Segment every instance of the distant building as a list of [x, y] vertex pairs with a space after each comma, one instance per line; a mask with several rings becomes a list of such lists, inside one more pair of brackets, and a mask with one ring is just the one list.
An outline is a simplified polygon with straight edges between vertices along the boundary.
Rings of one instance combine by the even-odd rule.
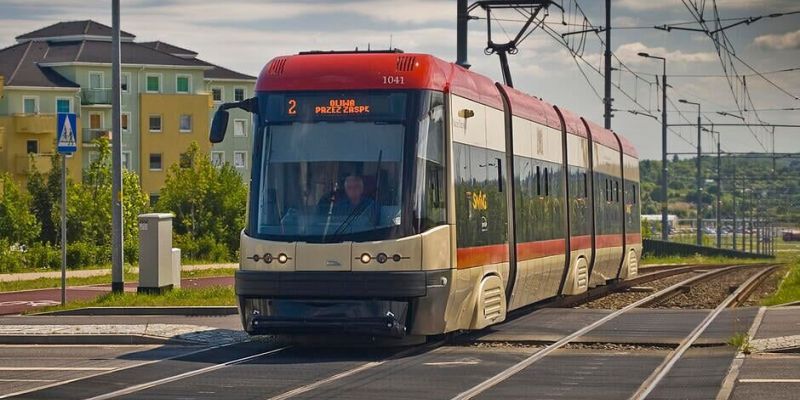
[[[91, 141], [101, 136], [109, 136], [111, 129], [111, 27], [89, 20], [57, 23], [16, 37], [18, 44], [0, 50], [0, 103], [0, 170], [11, 172], [18, 181], [24, 182], [34, 166], [43, 173], [50, 169], [50, 156], [55, 150], [55, 113], [60, 112], [78, 113], [79, 151], [68, 161], [71, 177], [80, 179], [82, 169], [99, 155]], [[232, 110], [228, 134], [224, 142], [212, 148], [208, 140], [210, 119], [218, 102], [252, 95], [256, 78], [197, 59], [196, 52], [162, 42], [135, 42], [133, 34], [121, 32], [122, 75], [121, 80], [122, 102], [122, 166], [140, 175], [142, 189], [156, 198], [164, 183], [168, 167], [179, 162], [181, 154], [194, 141], [216, 163], [229, 162], [238, 168], [244, 178], [249, 176], [249, 166], [246, 162], [251, 145], [249, 140], [250, 114], [240, 110]]]

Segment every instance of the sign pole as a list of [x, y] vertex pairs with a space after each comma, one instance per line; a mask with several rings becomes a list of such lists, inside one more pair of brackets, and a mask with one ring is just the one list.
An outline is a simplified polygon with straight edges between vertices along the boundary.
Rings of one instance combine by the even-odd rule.
[[66, 275], [67, 253], [67, 235], [66, 200], [67, 196], [66, 189], [66, 154], [60, 154], [61, 162], [61, 209], [60, 213], [61, 221], [61, 297], [61, 306], [65, 305], [66, 301]]
[[77, 151], [77, 143], [75, 131], [76, 123], [76, 114], [72, 113], [57, 113], [57, 141], [56, 145], [57, 151], [61, 159], [61, 208], [60, 212], [61, 222], [61, 303], [63, 306], [66, 302], [66, 276], [67, 254], [67, 219], [66, 215], [67, 201], [67, 171], [66, 155], [73, 154]]

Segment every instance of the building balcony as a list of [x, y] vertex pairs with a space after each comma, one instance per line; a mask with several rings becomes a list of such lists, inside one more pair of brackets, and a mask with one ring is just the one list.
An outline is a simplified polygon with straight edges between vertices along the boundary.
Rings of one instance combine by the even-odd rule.
[[15, 156], [15, 173], [22, 175], [30, 175], [35, 170], [43, 174], [50, 172], [52, 165], [51, 158], [54, 154], [21, 154]]
[[29, 134], [55, 134], [57, 127], [57, 119], [55, 114], [14, 114], [13, 119], [14, 129], [16, 133]]
[[111, 105], [113, 97], [112, 89], [81, 89], [81, 105]]
[[82, 140], [84, 144], [90, 144], [95, 140], [99, 138], [110, 138], [111, 131], [110, 128], [83, 128], [82, 131]]

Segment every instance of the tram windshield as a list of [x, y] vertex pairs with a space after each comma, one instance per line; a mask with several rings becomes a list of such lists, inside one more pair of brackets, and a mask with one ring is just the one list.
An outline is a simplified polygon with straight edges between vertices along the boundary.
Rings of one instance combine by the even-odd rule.
[[370, 92], [265, 94], [260, 97], [262, 121], [256, 133], [250, 213], [250, 234], [260, 237], [317, 242], [332, 242], [357, 239], [376, 240], [401, 235], [410, 215], [421, 214], [405, 206], [404, 198], [414, 197], [408, 191], [413, 184], [413, 167], [419, 116], [409, 119], [408, 110], [410, 102], [417, 108], [410, 92]]

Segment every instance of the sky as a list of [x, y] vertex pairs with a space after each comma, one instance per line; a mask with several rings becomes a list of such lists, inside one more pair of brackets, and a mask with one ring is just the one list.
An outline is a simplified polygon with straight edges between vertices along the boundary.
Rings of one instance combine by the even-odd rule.
[[[762, 19], [725, 30], [728, 40], [724, 45], [742, 61], [733, 59], [733, 69], [723, 48], [721, 58], [711, 38], [702, 32], [654, 30], [653, 26], [678, 23], [678, 27], [697, 28], [698, 24], [681, 24], [695, 20], [689, 6], [705, 4], [703, 18], [713, 22], [715, 3], [721, 19], [749, 17], [800, 11], [800, 3], [795, 0], [611, 0], [613, 70], [612, 74], [614, 115], [611, 128], [633, 141], [642, 158], [661, 159], [661, 93], [654, 77], [662, 72], [662, 62], [637, 56], [640, 51], [667, 58], [669, 124], [696, 123], [697, 106], [679, 103], [679, 98], [701, 103], [703, 125], [743, 122], [739, 118], [718, 114], [718, 110], [742, 116], [750, 123], [800, 124], [800, 13]], [[272, 1], [248, 0], [210, 1], [205, 0], [122, 0], [122, 29], [135, 35], [137, 41], [159, 40], [199, 52], [199, 58], [256, 76], [265, 63], [277, 56], [308, 50], [341, 50], [396, 47], [408, 52], [429, 53], [452, 62], [456, 57], [456, 0], [276, 0]], [[597, 0], [555, 0], [564, 10], [551, 6], [543, 27], [539, 27], [518, 46], [519, 52], [509, 57], [515, 87], [603, 125], [603, 102], [602, 56], [604, 33], [568, 34], [566, 44], [560, 41], [560, 34], [604, 25], [604, 2]], [[0, 0], [0, 49], [14, 44], [16, 36], [61, 21], [91, 19], [111, 26], [110, 1], [64, 0]], [[717, 126], [723, 152], [800, 152], [800, 128], [761, 128]], [[473, 70], [502, 82], [498, 57], [484, 55], [487, 38], [485, 13], [479, 9], [470, 14], [480, 18], [469, 22], [469, 61]], [[496, 13], [493, 24], [494, 42], [508, 41], [522, 26], [522, 15], [512, 10]], [[687, 153], [696, 151], [697, 127], [673, 126], [668, 137], [668, 152]], [[703, 153], [716, 151], [715, 138], [704, 132], [701, 136]], [[725, 72], [739, 77], [725, 79]]]

